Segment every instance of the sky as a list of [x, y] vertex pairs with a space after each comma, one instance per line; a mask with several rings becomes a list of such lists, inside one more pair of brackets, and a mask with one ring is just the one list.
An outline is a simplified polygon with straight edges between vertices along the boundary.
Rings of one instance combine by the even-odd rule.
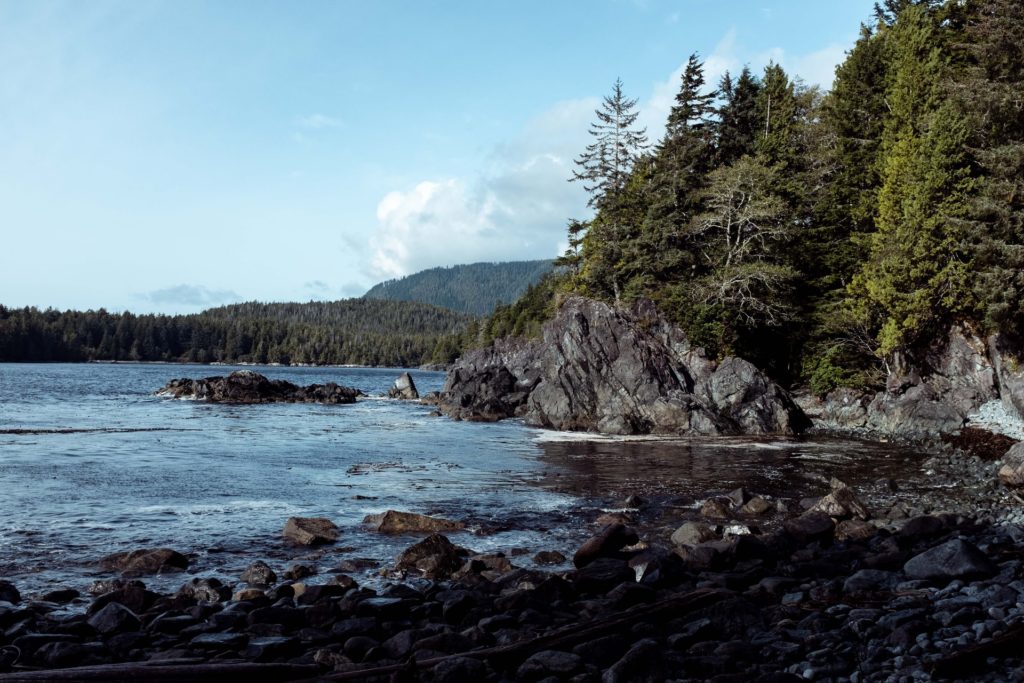
[[638, 103], [650, 138], [659, 138], [688, 54], [700, 53], [710, 82], [747, 64], [757, 72], [772, 59], [808, 83], [829, 88], [834, 70], [871, 14], [872, 0], [561, 0], [498, 2], [420, 0], [265, 2], [250, 0], [70, 0], [66, 2], [0, 0], [0, 305], [184, 314], [233, 301], [310, 301], [359, 296], [376, 282], [435, 266], [554, 257], [564, 248], [567, 219], [587, 217], [584, 189], [568, 180], [600, 100], [618, 77]]

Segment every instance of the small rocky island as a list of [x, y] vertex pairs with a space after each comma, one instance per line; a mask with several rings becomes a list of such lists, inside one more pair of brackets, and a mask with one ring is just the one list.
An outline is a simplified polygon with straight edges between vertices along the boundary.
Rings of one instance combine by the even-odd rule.
[[195, 379], [182, 378], [169, 381], [164, 387], [157, 391], [157, 395], [219, 403], [241, 404], [296, 403], [351, 404], [362, 393], [358, 390], [331, 382], [301, 387], [285, 380], [273, 380], [253, 371], [243, 370], [233, 372], [229, 375]]

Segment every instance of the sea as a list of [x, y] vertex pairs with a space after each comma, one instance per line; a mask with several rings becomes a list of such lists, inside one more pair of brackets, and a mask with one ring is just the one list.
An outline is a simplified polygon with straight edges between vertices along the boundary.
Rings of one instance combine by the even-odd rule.
[[[83, 364], [0, 364], [0, 576], [31, 596], [64, 586], [84, 592], [93, 581], [114, 577], [97, 566], [107, 553], [168, 546], [189, 556], [188, 572], [143, 578], [153, 590], [172, 590], [194, 576], [215, 576], [232, 583], [249, 563], [260, 558], [279, 570], [297, 561], [314, 567], [323, 581], [342, 565], [361, 583], [381, 583], [397, 554], [420, 538], [382, 535], [363, 522], [365, 516], [394, 508], [466, 522], [467, 530], [451, 534], [452, 541], [477, 553], [505, 552], [519, 566], [531, 567], [537, 550], [557, 550], [570, 557], [603, 512], [623, 510], [629, 494], [660, 502], [666, 533], [706, 496], [744, 486], [748, 491], [794, 500], [826, 491], [830, 477], [839, 476], [856, 485], [875, 486], [917, 464], [920, 457], [897, 447], [838, 439], [704, 439], [618, 438], [540, 430], [513, 419], [489, 424], [440, 417], [432, 405], [386, 398], [386, 392], [403, 369], [331, 367], [245, 367], [299, 385], [333, 382], [360, 389], [366, 395], [350, 405], [288, 404], [226, 405], [161, 397], [155, 392], [173, 378], [225, 375], [238, 367], [167, 364], [91, 363]], [[281, 532], [290, 516], [328, 517], [342, 529], [338, 544], [313, 550], [284, 543]], [[414, 369], [410, 371], [421, 394], [442, 389], [445, 374]]]

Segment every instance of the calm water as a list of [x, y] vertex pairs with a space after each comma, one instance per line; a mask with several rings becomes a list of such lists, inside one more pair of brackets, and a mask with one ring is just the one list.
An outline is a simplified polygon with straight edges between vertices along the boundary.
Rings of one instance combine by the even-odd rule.
[[[430, 406], [380, 398], [401, 371], [392, 369], [259, 367], [267, 376], [304, 384], [332, 381], [358, 388], [372, 396], [348, 406], [297, 404], [226, 406], [156, 397], [152, 393], [172, 378], [222, 375], [236, 368], [170, 365], [0, 364], [0, 574], [28, 593], [66, 584], [83, 590], [97, 576], [96, 559], [110, 552], [167, 545], [191, 556], [191, 573], [234, 578], [251, 561], [262, 557], [280, 568], [301, 553], [279, 540], [287, 516], [328, 516], [342, 528], [342, 542], [307, 561], [327, 570], [345, 559], [368, 558], [384, 565], [415, 538], [383, 538], [360, 525], [364, 515], [392, 508], [440, 515], [467, 521], [471, 530], [452, 539], [475, 550], [558, 549], [568, 554], [588, 531], [583, 523], [611, 498], [636, 490], [647, 494], [692, 496], [742, 485], [757, 491], [776, 494], [812, 491], [834, 473], [865, 483], [906, 467], [905, 453], [854, 442], [725, 440], [694, 442], [595, 440], [531, 429], [513, 421], [491, 424], [459, 422], [432, 416]], [[412, 371], [421, 393], [442, 387], [443, 373]], [[154, 587], [173, 588], [184, 581], [181, 575], [146, 579]], [[46, 434], [54, 430], [97, 430]]]

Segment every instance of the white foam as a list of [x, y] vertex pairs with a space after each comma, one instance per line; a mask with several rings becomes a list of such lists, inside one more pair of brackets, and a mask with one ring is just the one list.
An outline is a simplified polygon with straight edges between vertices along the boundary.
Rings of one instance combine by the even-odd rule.
[[1001, 434], [1017, 440], [1024, 440], [1024, 419], [1008, 410], [1000, 400], [992, 400], [982, 405], [973, 413], [968, 416], [968, 425]]
[[179, 516], [192, 516], [226, 514], [248, 511], [261, 510], [277, 510], [290, 513], [301, 511], [297, 507], [281, 501], [261, 500], [253, 501], [235, 501], [217, 504], [165, 505], [155, 505], [138, 508], [137, 512], [145, 514], [165, 514]]

